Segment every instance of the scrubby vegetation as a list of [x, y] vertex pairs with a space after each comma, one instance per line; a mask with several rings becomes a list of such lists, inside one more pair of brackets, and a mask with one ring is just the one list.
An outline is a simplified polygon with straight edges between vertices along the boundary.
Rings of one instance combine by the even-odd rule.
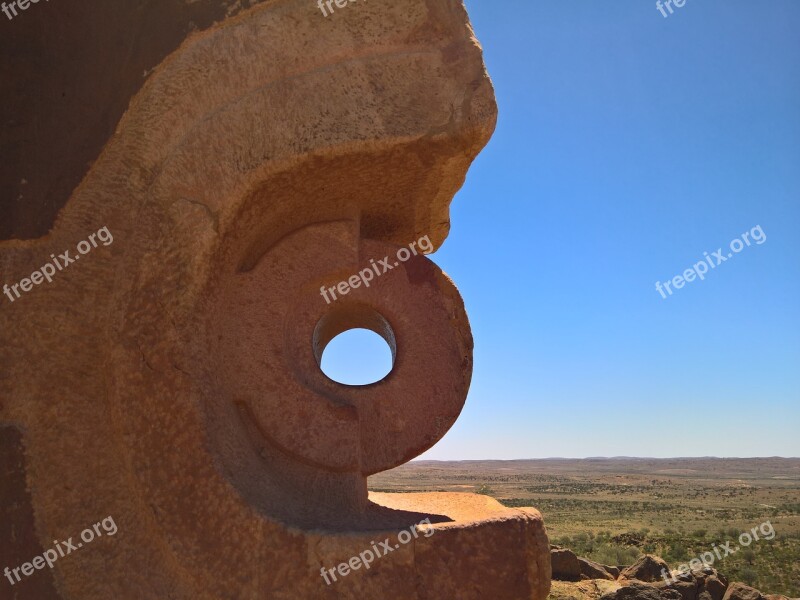
[[800, 482], [800, 462], [795, 459], [676, 459], [672, 461], [600, 459], [581, 461], [562, 460], [540, 461], [414, 463], [375, 477], [384, 491], [454, 491], [486, 494], [511, 507], [532, 506], [542, 511], [551, 541], [601, 564], [618, 565], [632, 564], [642, 553], [657, 554], [675, 568], [728, 542], [737, 548], [740, 534], [769, 520], [777, 533], [772, 540], [760, 539], [719, 560], [713, 565], [733, 581], [742, 581], [766, 593], [777, 593], [800, 598]]
[[[706, 552], [713, 552], [713, 548], [738, 538], [740, 532], [732, 528], [710, 534], [700, 529], [689, 534], [680, 534], [674, 531], [662, 534], [653, 533], [646, 529], [615, 535], [608, 531], [583, 533], [551, 539], [552, 543], [569, 548], [579, 555], [603, 564], [614, 565], [627, 565], [633, 563], [642, 553], [655, 554], [663, 558], [673, 569]], [[736, 553], [726, 556], [719, 560], [715, 559], [714, 566], [733, 581], [741, 581], [758, 589], [797, 597], [800, 581], [800, 540], [796, 537], [777, 536], [772, 541], [762, 540], [746, 548], [739, 547]], [[734, 541], [730, 548], [736, 548], [738, 544]]]

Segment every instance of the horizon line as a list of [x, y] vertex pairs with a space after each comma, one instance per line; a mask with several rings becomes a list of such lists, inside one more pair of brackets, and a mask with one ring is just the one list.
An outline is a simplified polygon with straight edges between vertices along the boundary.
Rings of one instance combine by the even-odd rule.
[[491, 462], [537, 461], [554, 460], [704, 460], [745, 460], [768, 459], [800, 460], [800, 456], [785, 456], [771, 455], [769, 456], [686, 456], [662, 457], [632, 456], [599, 456], [577, 457], [565, 457], [555, 456], [551, 457], [529, 458], [498, 459], [494, 458], [476, 459], [430, 459], [426, 458], [422, 459], [416, 458], [408, 462]]

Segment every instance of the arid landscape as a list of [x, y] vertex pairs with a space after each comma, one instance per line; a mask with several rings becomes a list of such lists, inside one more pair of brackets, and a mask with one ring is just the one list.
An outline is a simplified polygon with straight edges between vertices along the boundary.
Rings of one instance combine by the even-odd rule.
[[[716, 560], [714, 567], [733, 580], [745, 582], [766, 593], [800, 597], [800, 459], [774, 458], [737, 459], [695, 458], [689, 459], [599, 458], [498, 461], [417, 461], [369, 478], [370, 490], [400, 492], [440, 491], [488, 494], [508, 506], [535, 506], [543, 513], [551, 542], [572, 549], [575, 553], [604, 564], [626, 565], [645, 553], [662, 556], [673, 569], [728, 542], [735, 552]], [[775, 531], [774, 538], [754, 540], [746, 547], [740, 546], [740, 535], [769, 522]]]

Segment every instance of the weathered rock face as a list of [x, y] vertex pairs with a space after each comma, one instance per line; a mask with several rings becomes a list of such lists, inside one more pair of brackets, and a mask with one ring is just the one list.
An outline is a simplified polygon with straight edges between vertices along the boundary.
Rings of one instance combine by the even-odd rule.
[[582, 559], [582, 576], [589, 579], [599, 579], [614, 580], [618, 577], [612, 572], [616, 569], [612, 567], [608, 567], [595, 562], [584, 559]]
[[670, 590], [659, 591], [657, 588], [637, 582], [632, 582], [628, 585], [621, 587], [616, 591], [601, 597], [602, 600], [677, 600]]
[[661, 581], [663, 577], [662, 573], [669, 573], [670, 571], [668, 564], [660, 558], [652, 555], [644, 555], [632, 565], [621, 572], [620, 578], [625, 579], [633, 579], [645, 582], [654, 582]]
[[576, 554], [570, 550], [553, 546], [551, 550], [551, 556], [552, 578], [559, 581], [579, 581], [581, 573], [580, 563]]
[[722, 600], [763, 600], [764, 596], [757, 590], [742, 583], [734, 583], [729, 586]]
[[615, 580], [620, 572], [615, 568], [605, 566], [577, 556], [570, 550], [554, 546], [551, 549], [552, 580], [569, 581], [592, 580], [596, 579]]
[[698, 596], [702, 594], [707, 594], [708, 598], [703, 600], [722, 600], [724, 596], [728, 583], [724, 576], [721, 575], [712, 569], [709, 569], [710, 573], [703, 573], [697, 577], [698, 585], [700, 592]]
[[[781, 595], [764, 595], [759, 591], [741, 583], [728, 584], [728, 580], [713, 568], [709, 567], [690, 572], [670, 571], [666, 562], [656, 556], [644, 555], [635, 564], [623, 569], [621, 574], [616, 574], [616, 580], [609, 581], [606, 575], [613, 574], [609, 568], [578, 557], [569, 550], [551, 545], [553, 578], [550, 600], [790, 600]], [[584, 564], [592, 564], [600, 568], [599, 577], [590, 580], [581, 572]], [[657, 579], [653, 577], [656, 572], [661, 576]]]
[[[471, 376], [472, 340], [463, 304], [452, 282], [424, 255], [402, 258], [399, 251], [424, 235], [437, 248], [449, 232], [448, 207], [470, 164], [493, 132], [497, 108], [463, 5], [455, 0], [398, 0], [389, 4], [358, 3], [326, 20], [312, 2], [277, 0], [261, 4], [188, 39], [152, 73], [46, 238], [0, 243], [0, 262], [8, 282], [19, 281], [68, 248], [79, 260], [0, 308], [0, 455], [8, 473], [0, 524], [12, 519], [22, 527], [0, 530], [0, 547], [15, 566], [111, 514], [119, 528], [15, 585], [13, 592], [21, 599], [36, 577], [47, 598], [80, 599], [345, 598], [386, 597], [416, 600], [446, 598], [543, 599], [550, 589], [550, 554], [541, 516], [535, 510], [510, 510], [483, 496], [440, 494], [367, 496], [366, 476], [413, 459], [443, 436], [461, 411]], [[318, 363], [326, 342], [343, 330], [367, 327], [383, 336], [393, 349], [394, 368], [387, 378], [369, 387], [342, 386], [323, 377]], [[362, 570], [346, 563], [385, 540], [387, 550]], [[79, 243], [102, 227], [114, 238], [84, 254]], [[372, 283], [344, 292], [338, 284], [373, 268]], [[320, 290], [338, 290], [339, 297], [327, 303]], [[429, 520], [424, 536], [413, 525]]]

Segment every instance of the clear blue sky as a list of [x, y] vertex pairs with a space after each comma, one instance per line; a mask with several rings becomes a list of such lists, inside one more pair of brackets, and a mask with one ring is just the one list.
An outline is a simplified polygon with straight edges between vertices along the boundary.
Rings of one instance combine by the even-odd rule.
[[[692, 0], [665, 19], [650, 0], [466, 1], [495, 89], [500, 112], [496, 134], [473, 165], [453, 204], [451, 237], [432, 258], [452, 277], [464, 297], [475, 339], [473, 384], [466, 405], [454, 428], [423, 459], [465, 459], [609, 456], [800, 456], [800, 1]], [[654, 289], [705, 257], [760, 224], [767, 241], [748, 248], [665, 299]], [[377, 354], [358, 355], [351, 346], [344, 366], [357, 378]]]

